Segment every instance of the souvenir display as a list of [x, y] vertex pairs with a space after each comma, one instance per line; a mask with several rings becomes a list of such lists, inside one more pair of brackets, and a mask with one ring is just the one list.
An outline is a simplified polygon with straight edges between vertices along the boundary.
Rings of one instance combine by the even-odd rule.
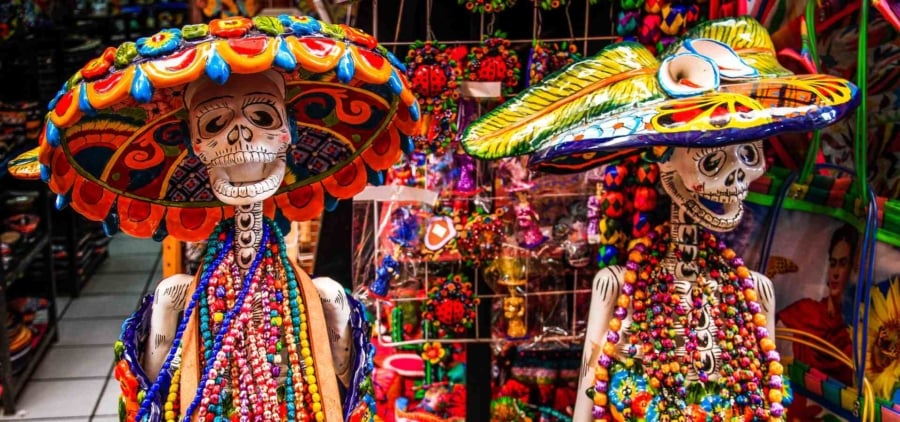
[[[42, 81], [19, 91], [46, 91], [51, 102], [42, 121], [41, 101], [0, 92], [0, 165], [23, 183], [0, 194], [0, 276], [44, 279], [75, 296], [107, 255], [116, 233], [162, 241], [164, 278], [153, 283], [123, 325], [114, 349], [118, 417], [124, 421], [475, 421], [508, 422], [663, 421], [825, 421], [900, 422], [900, 132], [897, 1], [591, 0], [475, 0], [400, 2], [400, 8], [347, 0], [264, 2], [253, 0], [75, 2], [76, 27], [52, 57], [42, 52], [27, 60], [21, 52], [43, 46], [46, 2], [22, 0], [0, 7], [0, 49], [21, 55], [2, 75], [16, 75], [38, 61], [41, 75], [76, 72], [65, 81]], [[0, 398], [7, 412], [58, 329], [54, 299], [7, 282], [0, 304], [9, 354], [0, 353], [0, 365], [17, 377]], [[93, 15], [109, 15], [112, 30], [80, 28]], [[384, 46], [353, 24], [393, 37]], [[54, 204], [74, 226], [55, 223]], [[310, 16], [278, 15], [286, 5]], [[122, 44], [103, 49], [99, 39]]]
[[[585, 342], [582, 377], [575, 417], [599, 420], [656, 420], [663, 416], [705, 421], [708, 417], [784, 418], [791, 394], [774, 340], [774, 310], [771, 280], [749, 270], [740, 257], [713, 233], [731, 230], [740, 222], [743, 212], [741, 204], [750, 183], [765, 171], [761, 143], [753, 140], [785, 131], [803, 131], [825, 127], [847, 114], [859, 101], [856, 88], [843, 79], [820, 75], [794, 76], [779, 66], [765, 29], [748, 18], [713, 21], [690, 31], [682, 41], [672, 44], [660, 62], [642, 47], [632, 44], [614, 45], [531, 88], [497, 108], [467, 128], [462, 143], [468, 152], [482, 159], [529, 153], [530, 168], [569, 173], [638, 156], [638, 160], [657, 164], [661, 187], [673, 203], [669, 219], [628, 244], [622, 266], [606, 267], [597, 274]], [[567, 82], [576, 75], [583, 83], [576, 86]], [[602, 92], [606, 102], [592, 103]], [[730, 110], [754, 110], [750, 116]], [[591, 90], [579, 89], [586, 80]]]
[[[58, 195], [58, 206], [68, 204], [88, 218], [104, 222], [109, 233], [119, 229], [134, 236], [159, 238], [168, 234], [185, 241], [209, 238], [205, 259], [196, 277], [177, 275], [164, 280], [125, 324], [116, 349], [116, 377], [122, 385], [121, 417], [127, 420], [171, 420], [177, 417], [209, 419], [235, 414], [260, 419], [370, 420], [373, 415], [367, 324], [361, 307], [333, 279], [312, 279], [287, 260], [282, 235], [285, 221], [312, 218], [339, 199], [351, 197], [398, 159], [407, 136], [416, 132], [419, 108], [402, 75], [402, 65], [370, 36], [350, 27], [325, 24], [309, 17], [227, 18], [167, 31], [108, 49], [71, 78], [53, 101], [37, 155], [39, 173], [25, 173], [34, 166], [16, 166], [10, 170], [20, 177], [43, 178]], [[271, 318], [250, 318], [261, 311]], [[143, 345], [145, 336], [157, 340]]]

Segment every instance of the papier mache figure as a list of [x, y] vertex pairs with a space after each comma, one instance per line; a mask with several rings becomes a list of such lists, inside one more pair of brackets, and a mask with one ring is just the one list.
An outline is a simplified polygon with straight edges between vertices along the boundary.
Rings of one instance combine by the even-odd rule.
[[173, 29], [107, 50], [72, 77], [53, 101], [39, 148], [18, 160], [10, 171], [21, 177], [42, 177], [58, 195], [57, 205], [68, 204], [91, 220], [103, 221], [108, 230], [159, 239], [167, 235], [186, 241], [208, 240], [204, 260], [196, 276], [174, 275], [162, 281], [125, 323], [116, 350], [116, 377], [122, 386], [121, 417], [126, 421], [199, 420], [309, 421], [373, 420], [371, 344], [363, 307], [332, 279], [311, 279], [287, 257], [283, 235], [291, 220], [313, 219], [340, 199], [351, 198], [370, 182], [377, 182], [408, 146], [406, 135], [417, 131], [418, 107], [404, 80], [397, 60], [371, 37], [348, 26], [325, 24], [308, 17], [281, 16], [225, 19]]
[[[823, 75], [793, 75], [778, 64], [765, 28], [747, 17], [707, 22], [697, 27], [663, 53], [659, 61], [642, 46], [627, 42], [608, 47], [590, 59], [571, 65], [503, 104], [469, 127], [461, 142], [469, 153], [485, 160], [527, 153], [531, 169], [560, 173], [583, 171], [602, 165], [638, 165], [645, 177], [652, 174], [673, 204], [668, 222], [625, 231], [634, 237], [611, 245], [621, 265], [603, 268], [595, 277], [584, 348], [579, 395], [574, 412], [574, 421], [743, 420], [783, 420], [790, 393], [774, 340], [774, 310], [772, 283], [763, 275], [750, 271], [736, 253], [716, 238], [715, 233], [735, 228], [742, 215], [742, 203], [751, 182], [765, 172], [761, 138], [788, 131], [809, 131], [827, 126], [845, 116], [858, 102], [857, 88], [845, 80]], [[638, 202], [655, 196], [645, 190]], [[599, 213], [621, 212], [600, 207]]]

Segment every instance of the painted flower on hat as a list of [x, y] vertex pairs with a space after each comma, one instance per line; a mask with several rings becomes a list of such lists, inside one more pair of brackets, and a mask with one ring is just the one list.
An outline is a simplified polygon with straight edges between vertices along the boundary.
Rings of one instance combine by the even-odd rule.
[[164, 29], [150, 37], [142, 37], [137, 40], [136, 45], [138, 53], [146, 57], [155, 57], [167, 54], [175, 50], [180, 44], [182, 40], [182, 35], [180, 29]]
[[81, 70], [82, 77], [86, 80], [92, 80], [100, 77], [106, 74], [113, 63], [115, 59], [116, 52], [116, 48], [108, 46], [100, 56], [88, 62]]
[[281, 22], [285, 27], [289, 27], [295, 35], [310, 35], [322, 30], [322, 24], [317, 20], [308, 16], [295, 16], [281, 15], [279, 18]]
[[240, 37], [247, 33], [252, 28], [252, 22], [250, 19], [243, 17], [232, 17], [230, 18], [212, 20], [209, 24], [210, 31], [213, 35], [225, 38], [235, 38]]
[[206, 24], [195, 24], [193, 25], [187, 25], [183, 27], [182, 32], [183, 37], [187, 40], [192, 40], [205, 37], [209, 34], [209, 26]]

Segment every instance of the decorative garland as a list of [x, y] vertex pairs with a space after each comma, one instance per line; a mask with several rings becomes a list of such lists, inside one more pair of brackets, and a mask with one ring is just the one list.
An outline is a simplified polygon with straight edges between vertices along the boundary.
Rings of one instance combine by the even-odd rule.
[[476, 13], [498, 13], [514, 6], [517, 0], [458, 0], [458, 4], [465, 5], [465, 8], [471, 12]]
[[475, 297], [472, 285], [463, 274], [454, 274], [441, 281], [440, 277], [428, 293], [428, 298], [424, 304], [422, 319], [428, 328], [440, 338], [456, 335], [462, 335], [473, 326], [476, 316], [476, 306], [480, 303], [480, 299]]
[[518, 85], [520, 78], [520, 64], [516, 52], [510, 48], [510, 42], [502, 32], [495, 32], [493, 37], [485, 39], [482, 45], [472, 48], [467, 57], [467, 64], [464, 72], [463, 79], [468, 81], [487, 82], [502, 82], [502, 95], [511, 96]]
[[455, 110], [459, 94], [460, 71], [458, 63], [450, 56], [446, 45], [436, 41], [416, 41], [411, 47], [407, 55], [406, 61], [407, 69], [406, 74], [412, 89], [416, 95], [423, 111], [430, 113], [439, 112], [445, 109]]

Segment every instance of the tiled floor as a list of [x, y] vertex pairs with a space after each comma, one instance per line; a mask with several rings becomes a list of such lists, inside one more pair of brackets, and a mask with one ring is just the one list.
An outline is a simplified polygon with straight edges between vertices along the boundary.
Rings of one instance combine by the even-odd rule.
[[59, 298], [57, 305], [61, 316], [58, 343], [52, 346], [18, 400], [16, 415], [8, 415], [0, 420], [20, 420], [49, 422], [66, 421], [82, 421], [105, 422], [118, 421], [117, 412], [118, 382], [112, 377], [113, 361], [113, 344], [118, 336], [122, 322], [136, 307], [140, 298], [160, 280], [160, 244], [151, 240], [141, 240], [118, 235], [110, 243], [110, 256], [83, 289], [80, 297], [75, 299]]

